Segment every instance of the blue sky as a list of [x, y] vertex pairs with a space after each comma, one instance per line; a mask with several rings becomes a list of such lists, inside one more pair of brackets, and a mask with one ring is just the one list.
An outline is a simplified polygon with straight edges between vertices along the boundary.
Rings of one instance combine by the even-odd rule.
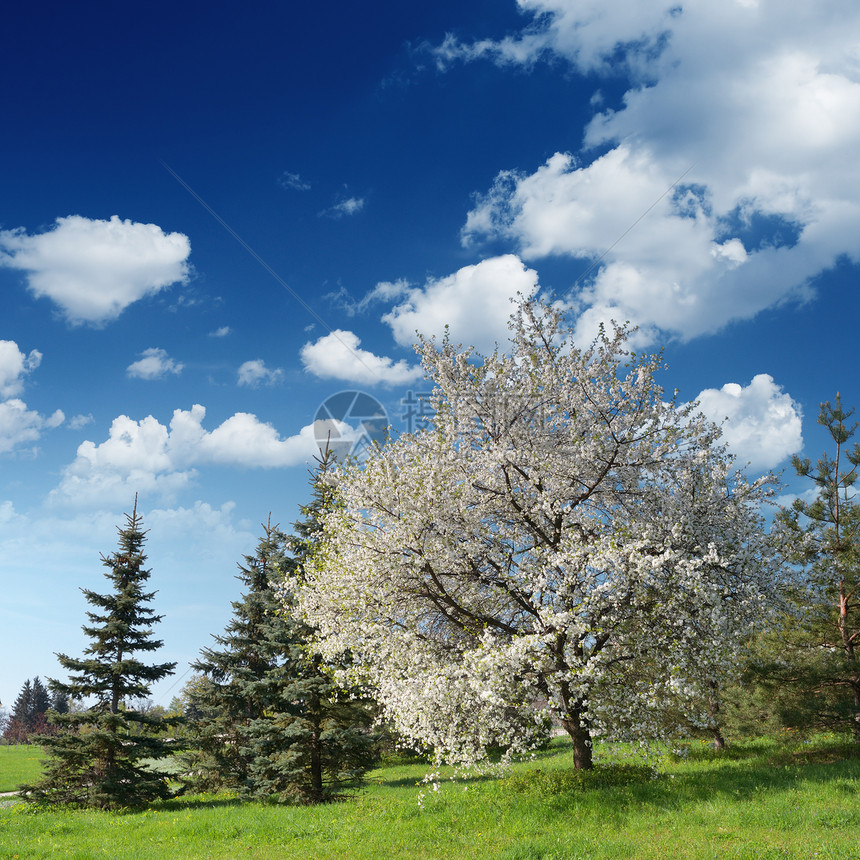
[[[841, 391], [845, 404], [860, 403], [855, 354], [860, 258], [860, 11], [835, 1], [743, 0], [679, 3], [635, 0], [441, 0], [432, 4], [171, 4], [16, 7], [7, 13], [0, 55], [5, 87], [0, 212], [0, 698], [8, 706], [26, 678], [59, 674], [54, 652], [82, 653], [85, 603], [78, 588], [105, 588], [99, 556], [115, 548], [115, 528], [139, 493], [165, 646], [160, 658], [178, 661], [176, 677], [156, 687], [154, 699], [167, 702], [210, 633], [221, 633], [239, 592], [235, 565], [255, 544], [267, 515], [288, 526], [306, 499], [315, 412], [327, 397], [347, 388], [368, 391], [384, 405], [396, 433], [408, 391], [426, 391], [411, 348], [415, 330], [437, 335], [449, 323], [453, 338], [486, 350], [505, 336], [510, 297], [534, 289], [566, 305], [583, 344], [609, 319], [634, 321], [638, 349], [666, 349], [665, 386], [724, 424], [726, 440], [751, 471], [786, 468], [794, 450], [816, 457], [826, 442], [815, 422], [819, 402]], [[784, 493], [803, 492], [787, 470]]]

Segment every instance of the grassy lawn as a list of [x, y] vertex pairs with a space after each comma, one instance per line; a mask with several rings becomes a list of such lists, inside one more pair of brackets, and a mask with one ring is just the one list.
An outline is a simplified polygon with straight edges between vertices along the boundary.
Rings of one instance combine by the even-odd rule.
[[[527, 860], [562, 858], [860, 858], [860, 759], [846, 756], [846, 748], [835, 738], [819, 737], [813, 742], [750, 741], [718, 755], [695, 742], [686, 760], [663, 759], [656, 777], [639, 762], [618, 758], [619, 766], [599, 769], [584, 779], [572, 774], [572, 754], [561, 740], [534, 761], [517, 765], [509, 777], [443, 783], [438, 793], [429, 793], [421, 809], [416, 785], [426, 770], [422, 764], [390, 765], [372, 772], [369, 786], [350, 801], [313, 808], [282, 808], [220, 796], [197, 796], [156, 804], [142, 812], [122, 814], [38, 810], [23, 803], [0, 811], [0, 858], [225, 858], [433, 858]], [[604, 764], [617, 755], [602, 747], [596, 759]]]
[[15, 791], [21, 783], [30, 782], [38, 778], [41, 772], [41, 760], [44, 756], [40, 746], [23, 745], [6, 745], [0, 746], [0, 792], [6, 792]]

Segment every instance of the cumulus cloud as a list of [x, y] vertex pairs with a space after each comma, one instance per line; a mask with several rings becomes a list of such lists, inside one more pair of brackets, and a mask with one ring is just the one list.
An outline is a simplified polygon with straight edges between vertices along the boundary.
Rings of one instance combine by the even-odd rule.
[[423, 288], [414, 288], [406, 291], [406, 299], [381, 318], [391, 327], [396, 342], [404, 346], [413, 345], [416, 330], [427, 336], [442, 337], [447, 326], [452, 341], [472, 345], [484, 353], [491, 352], [496, 343], [505, 343], [508, 333], [507, 324], [513, 309], [511, 302], [519, 294], [530, 296], [536, 291], [538, 276], [534, 270], [526, 268], [520, 259], [513, 255], [504, 255], [461, 268], [456, 272], [440, 279], [429, 279]]
[[228, 336], [232, 331], [231, 327], [227, 326], [223, 326], [209, 333], [210, 337], [220, 338]]
[[36, 297], [49, 297], [71, 324], [103, 324], [118, 317], [126, 307], [173, 284], [188, 281], [190, 244], [187, 236], [177, 232], [165, 234], [157, 225], [139, 223], [113, 216], [109, 221], [73, 215], [58, 218], [53, 228], [43, 233], [29, 235], [23, 229], [0, 231], [0, 265], [25, 272], [30, 290]]
[[365, 202], [364, 198], [350, 197], [338, 202], [321, 213], [320, 214], [337, 220], [347, 216], [351, 216], [356, 214], [364, 208]]
[[20, 393], [23, 388], [23, 377], [38, 367], [42, 359], [42, 354], [37, 350], [31, 350], [29, 354], [25, 355], [14, 341], [0, 340], [0, 397], [10, 397]]
[[143, 494], [154, 493], [170, 498], [190, 485], [196, 479], [196, 466], [213, 465], [249, 468], [281, 468], [305, 462], [316, 450], [312, 425], [305, 427], [295, 436], [282, 438], [273, 426], [248, 413], [236, 413], [209, 432], [202, 425], [207, 410], [196, 403], [191, 410], [176, 409], [167, 427], [151, 415], [137, 421], [125, 415], [118, 416], [112, 423], [107, 440], [97, 443], [87, 440], [78, 447], [75, 460], [64, 469], [61, 483], [51, 494], [52, 501], [59, 503], [71, 501], [86, 503], [121, 502], [139, 492]]
[[141, 353], [141, 358], [127, 367], [127, 376], [149, 380], [157, 379], [169, 374], [179, 374], [185, 366], [169, 357], [166, 351], [160, 348], [148, 348]]
[[562, 57], [579, 72], [598, 75], [624, 64], [632, 85], [617, 108], [603, 108], [587, 126], [581, 152], [560, 152], [528, 171], [504, 170], [469, 213], [463, 231], [464, 243], [501, 238], [510, 241], [526, 261], [563, 255], [599, 264], [570, 298], [582, 315], [582, 335], [588, 336], [606, 319], [632, 320], [655, 338], [659, 329], [684, 339], [717, 330], [733, 319], [745, 319], [788, 298], [810, 296], [810, 281], [844, 257], [860, 262], [860, 175], [848, 169], [860, 147], [860, 65], [855, 34], [860, 26], [860, 8], [829, 0], [813, 5], [801, 0], [779, 3], [633, 3], [628, 0], [518, 0], [530, 21], [516, 37], [463, 45], [450, 38], [436, 52], [441, 64], [484, 57], [527, 66], [546, 57]]
[[720, 389], [704, 389], [697, 398], [702, 413], [723, 429], [723, 438], [741, 466], [748, 461], [753, 468], [764, 470], [775, 467], [802, 447], [802, 414], [799, 405], [767, 374], [757, 374], [746, 387], [736, 383], [727, 383]]
[[52, 415], [46, 418], [35, 411], [29, 409], [24, 402], [16, 398], [0, 402], [0, 453], [6, 453], [23, 445], [37, 441], [45, 429], [52, 429], [62, 424], [65, 419], [64, 413], [60, 410], [56, 410]]
[[302, 348], [300, 353], [302, 362], [306, 369], [318, 377], [329, 379], [337, 379], [367, 385], [383, 384], [390, 385], [407, 383], [424, 377], [420, 366], [410, 365], [404, 360], [394, 362], [391, 358], [378, 356], [371, 352], [360, 348], [360, 339], [352, 331], [336, 330], [312, 343], [308, 342]]
[[7, 453], [21, 446], [36, 442], [41, 436], [44, 430], [55, 428], [65, 421], [64, 413], [59, 409], [48, 417], [28, 408], [25, 402], [13, 396], [20, 393], [24, 386], [24, 377], [40, 365], [43, 355], [37, 350], [31, 350], [29, 354], [23, 354], [14, 341], [0, 340], [0, 397], [5, 398], [0, 404], [0, 454]]
[[275, 385], [281, 381], [283, 377], [283, 370], [278, 368], [274, 369], [267, 368], [263, 360], [257, 359], [244, 362], [239, 368], [237, 378], [238, 385], [256, 388], [262, 385], [269, 386]]

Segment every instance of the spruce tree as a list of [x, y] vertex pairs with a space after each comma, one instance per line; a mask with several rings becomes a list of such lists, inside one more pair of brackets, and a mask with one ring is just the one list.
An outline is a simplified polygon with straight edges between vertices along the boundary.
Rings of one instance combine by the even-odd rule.
[[31, 724], [30, 717], [33, 699], [33, 689], [30, 679], [26, 679], [13, 705], [11, 713], [4, 730], [4, 738], [10, 743], [29, 743], [29, 735], [31, 731]]
[[14, 704], [11, 716], [4, 730], [4, 738], [11, 743], [30, 743], [30, 735], [48, 730], [48, 725], [46, 716], [51, 706], [51, 702], [48, 692], [40, 678], [36, 676], [32, 681], [26, 680]]
[[61, 714], [69, 712], [69, 701], [67, 695], [60, 691], [55, 691], [51, 699], [51, 709]]
[[369, 732], [370, 715], [365, 705], [340, 696], [322, 660], [308, 648], [314, 631], [293, 615], [292, 588], [302, 575], [302, 564], [314, 547], [320, 528], [317, 520], [333, 496], [325, 478], [333, 459], [327, 454], [314, 474], [313, 502], [302, 508], [304, 519], [295, 525], [297, 534], [290, 538], [269, 522], [254, 556], [247, 556], [238, 576], [247, 590], [240, 601], [233, 602], [234, 615], [223, 636], [214, 637], [218, 647], [204, 650], [194, 668], [210, 681], [196, 689], [196, 706], [203, 715], [201, 745], [210, 760], [204, 774], [220, 773], [225, 783], [257, 798], [296, 803], [318, 803], [358, 784], [375, 757], [375, 744]]
[[860, 465], [860, 444], [848, 445], [858, 425], [849, 423], [854, 410], [844, 410], [838, 393], [835, 404], [822, 403], [818, 422], [828, 430], [833, 442], [833, 457], [825, 453], [813, 467], [810, 460], [795, 456], [792, 461], [798, 474], [813, 481], [817, 495], [811, 503], [798, 498], [790, 508], [780, 512], [781, 533], [787, 559], [801, 569], [794, 591], [797, 612], [786, 620], [781, 651], [768, 670], [786, 721], [793, 724], [853, 731], [854, 740], [860, 744], [860, 509], [854, 489]]
[[153, 626], [162, 618], [148, 606], [156, 593], [144, 590], [152, 572], [144, 568], [145, 535], [135, 499], [134, 513], [126, 516], [125, 528], [119, 528], [118, 550], [102, 559], [112, 591], [106, 595], [82, 588], [86, 601], [96, 609], [87, 612], [89, 623], [82, 628], [91, 641], [80, 660], [58, 653], [59, 664], [69, 672], [69, 682], [50, 681], [55, 696], [64, 696], [73, 701], [88, 703], [87, 709], [76, 713], [52, 714], [52, 721], [61, 729], [57, 734], [39, 739], [49, 756], [41, 782], [23, 788], [29, 800], [108, 809], [139, 806], [170, 794], [163, 776], [144, 767], [141, 760], [162, 757], [172, 749], [172, 743], [153, 734], [165, 727], [165, 720], [126, 707], [131, 701], [146, 698], [153, 683], [171, 674], [176, 663], [146, 663], [136, 655], [157, 651], [164, 643], [153, 638]]
[[26, 726], [31, 711], [33, 699], [33, 688], [30, 679], [27, 679], [23, 685], [20, 692], [13, 705], [11, 718], [19, 721]]
[[51, 699], [48, 692], [38, 675], [33, 680], [31, 706], [29, 712], [31, 723], [34, 727], [40, 716], [44, 716], [51, 707]]
[[197, 717], [191, 730], [196, 731], [199, 754], [190, 764], [196, 786], [202, 788], [226, 787], [247, 792], [249, 788], [250, 755], [244, 748], [243, 728], [253, 720], [263, 717], [270, 705], [260, 688], [254, 689], [277, 667], [281, 653], [281, 642], [266, 636], [270, 615], [275, 620], [276, 606], [269, 582], [283, 560], [284, 534], [268, 521], [254, 555], [246, 555], [237, 575], [245, 590], [240, 600], [232, 602], [233, 616], [222, 635], [212, 635], [216, 646], [202, 649], [200, 659], [190, 665], [199, 675], [193, 689], [189, 691], [189, 706]]

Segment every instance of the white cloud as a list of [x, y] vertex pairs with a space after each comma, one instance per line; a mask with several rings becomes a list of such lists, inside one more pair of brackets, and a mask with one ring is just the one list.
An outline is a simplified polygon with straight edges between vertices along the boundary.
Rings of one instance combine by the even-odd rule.
[[410, 290], [410, 285], [408, 281], [404, 279], [399, 279], [396, 281], [384, 281], [377, 283], [375, 287], [365, 295], [359, 303], [362, 309], [368, 305], [376, 302], [396, 300], [407, 295]]
[[30, 408], [20, 399], [13, 396], [21, 392], [24, 384], [24, 376], [37, 368], [41, 364], [42, 354], [34, 349], [26, 356], [13, 341], [0, 340], [0, 397], [8, 399], [0, 400], [0, 454], [7, 453], [21, 446], [36, 442], [41, 436], [44, 430], [54, 429], [65, 421], [64, 413], [57, 409], [52, 415], [45, 417]]
[[209, 333], [210, 337], [220, 338], [228, 336], [232, 331], [231, 327], [227, 326], [223, 326]]
[[622, 58], [631, 72], [644, 71], [658, 50], [663, 36], [670, 28], [674, 10], [680, 7], [674, 2], [632, 2], [628, 0], [517, 0], [517, 4], [524, 13], [533, 15], [533, 21], [517, 36], [509, 36], [497, 41], [487, 39], [465, 44], [450, 34], [434, 52], [438, 66], [443, 69], [456, 62], [487, 58], [503, 65], [531, 65], [543, 57], [553, 54], [564, 56], [582, 73], [605, 72], [617, 69], [617, 64]]
[[191, 249], [188, 237], [180, 233], [165, 234], [158, 225], [137, 223], [114, 216], [108, 221], [72, 215], [56, 219], [55, 227], [44, 233], [29, 235], [22, 229], [0, 232], [0, 265], [26, 272], [30, 291], [38, 297], [47, 297], [57, 304], [70, 323], [102, 324], [117, 318], [130, 304], [176, 283], [187, 282], [189, 271], [187, 261]]
[[13, 398], [0, 403], [0, 453], [5, 453], [20, 446], [37, 441], [45, 429], [53, 429], [63, 423], [65, 416], [61, 410], [57, 410], [50, 416], [44, 417], [35, 411], [28, 409], [25, 403], [19, 399]]
[[809, 295], [811, 280], [843, 256], [860, 262], [860, 174], [849, 169], [860, 146], [860, 71], [856, 34], [860, 28], [860, 8], [832, 0], [816, 4], [795, 0], [778, 3], [633, 3], [628, 0], [518, 0], [522, 11], [533, 17], [517, 38], [463, 45], [449, 38], [437, 53], [441, 63], [489, 57], [499, 62], [527, 65], [551, 55], [563, 57], [580, 72], [601, 74], [624, 60], [632, 84], [619, 107], [598, 112], [585, 132], [583, 157], [598, 148], [604, 153], [591, 162], [560, 152], [532, 172], [503, 171], [467, 217], [463, 239], [507, 238], [528, 262], [555, 254], [581, 258], [584, 266], [605, 254], [598, 269], [574, 291], [585, 336], [607, 318], [633, 321], [654, 337], [659, 329], [685, 339], [718, 329], [733, 319], [745, 319], [788, 298]]
[[423, 378], [423, 371], [420, 366], [410, 366], [404, 359], [394, 362], [391, 358], [378, 356], [371, 352], [360, 348], [360, 339], [352, 331], [336, 330], [312, 343], [305, 343], [300, 352], [302, 362], [306, 369], [321, 378], [342, 380], [367, 385], [384, 384], [389, 385], [402, 384]]
[[85, 415], [81, 414], [72, 417], [68, 422], [68, 427], [73, 430], [78, 430], [94, 422], [93, 415], [90, 413]]
[[364, 198], [350, 197], [340, 201], [324, 211], [320, 214], [336, 219], [354, 215], [361, 211], [365, 207], [365, 202]]
[[6, 525], [22, 519], [14, 509], [14, 504], [10, 501], [7, 500], [0, 503], [0, 523]]
[[736, 383], [727, 383], [720, 389], [704, 389], [698, 397], [701, 412], [713, 422], [722, 426], [723, 438], [741, 466], [749, 460], [752, 467], [759, 469], [771, 469], [802, 448], [802, 414], [799, 405], [767, 374], [757, 374], [745, 388]]
[[305, 427], [295, 436], [282, 438], [271, 424], [262, 422], [252, 413], [236, 413], [210, 432], [201, 427], [206, 411], [202, 405], [194, 405], [191, 410], [175, 410], [169, 425], [165, 426], [151, 415], [137, 421], [122, 415], [113, 420], [107, 439], [99, 444], [87, 440], [78, 447], [75, 460], [64, 469], [61, 483], [51, 494], [52, 501], [59, 503], [121, 503], [138, 492], [142, 494], [156, 493], [169, 498], [188, 487], [196, 479], [196, 466], [215, 465], [250, 468], [279, 468], [306, 462], [316, 450], [312, 425]]
[[302, 178], [299, 174], [285, 171], [278, 177], [278, 184], [285, 189], [301, 191], [306, 191], [311, 188], [311, 184]]
[[157, 379], [168, 374], [179, 374], [184, 366], [168, 356], [167, 352], [160, 348], [148, 348], [141, 353], [141, 358], [127, 367], [127, 376], [150, 380]]
[[534, 270], [526, 268], [516, 256], [506, 255], [485, 260], [477, 264], [464, 267], [453, 274], [437, 280], [429, 280], [424, 287], [409, 290], [404, 301], [381, 318], [391, 327], [396, 341], [403, 346], [413, 345], [416, 330], [427, 336], [442, 337], [447, 325], [452, 341], [474, 346], [484, 353], [491, 352], [496, 342], [503, 344], [508, 336], [507, 324], [513, 309], [512, 301], [518, 293], [529, 297], [536, 289], [538, 277]]
[[353, 300], [347, 290], [342, 286], [336, 291], [323, 296], [335, 306], [344, 311], [351, 317], [366, 310], [370, 305], [381, 302], [390, 302], [401, 298], [410, 292], [410, 283], [404, 279], [399, 279], [393, 282], [384, 281], [379, 283], [359, 300]]
[[10, 397], [20, 393], [23, 387], [23, 377], [38, 367], [42, 359], [42, 355], [39, 351], [34, 349], [27, 355], [21, 352], [14, 341], [0, 340], [0, 397]]
[[278, 368], [274, 369], [267, 368], [263, 360], [257, 359], [244, 362], [239, 368], [237, 376], [237, 381], [240, 386], [246, 386], [255, 388], [261, 385], [271, 386], [280, 382], [283, 377], [283, 370]]
[[784, 508], [790, 508], [796, 500], [800, 500], [807, 504], [813, 504], [819, 496], [818, 488], [812, 487], [800, 493], [787, 493], [779, 494], [773, 497], [773, 505]]

